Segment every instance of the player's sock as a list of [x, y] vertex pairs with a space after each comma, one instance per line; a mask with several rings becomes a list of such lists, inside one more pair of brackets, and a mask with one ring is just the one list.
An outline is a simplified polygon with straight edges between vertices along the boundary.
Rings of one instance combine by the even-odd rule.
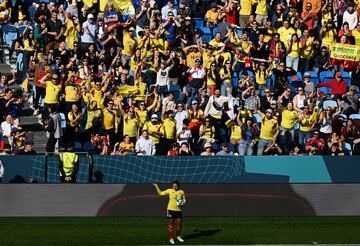
[[169, 238], [170, 240], [173, 239], [173, 225], [169, 224], [168, 228], [169, 234]]

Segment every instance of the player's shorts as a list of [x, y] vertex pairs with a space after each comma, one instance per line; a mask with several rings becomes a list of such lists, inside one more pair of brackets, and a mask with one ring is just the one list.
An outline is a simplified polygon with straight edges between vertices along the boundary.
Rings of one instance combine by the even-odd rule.
[[170, 219], [175, 219], [182, 218], [182, 212], [180, 211], [167, 210], [167, 218]]

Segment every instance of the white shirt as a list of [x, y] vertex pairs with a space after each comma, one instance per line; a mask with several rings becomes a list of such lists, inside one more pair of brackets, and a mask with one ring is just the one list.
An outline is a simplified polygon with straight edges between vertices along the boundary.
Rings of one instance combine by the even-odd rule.
[[168, 5], [164, 6], [161, 10], [162, 18], [162, 20], [166, 20], [169, 12], [171, 11], [171, 13], [172, 11], [175, 17], [177, 14], [177, 10], [174, 8], [170, 9]]
[[5, 121], [1, 123], [1, 130], [3, 135], [9, 137], [11, 134], [13, 126], [13, 124], [9, 123], [8, 123]]
[[137, 153], [137, 155], [155, 155], [156, 151], [155, 145], [153, 141], [149, 138], [150, 139], [145, 139], [142, 137], [141, 137], [137, 140], [135, 148]]
[[191, 130], [187, 129], [184, 130], [180, 129], [177, 133], [179, 134], [180, 132], [179, 138], [178, 136], [177, 141], [179, 144], [180, 145], [185, 142], [185, 143], [189, 143], [189, 139], [193, 137], [192, 136]]
[[192, 67], [188, 72], [193, 79], [204, 79], [206, 74], [205, 69], [201, 67], [197, 68], [198, 67]]
[[172, 67], [168, 67], [164, 69], [162, 69], [160, 68], [157, 73], [156, 84], [156, 85], [161, 86], [165, 86], [169, 84], [169, 71], [171, 68]]
[[175, 119], [177, 124], [176, 125], [176, 131], [178, 131], [182, 129], [183, 125], [183, 120], [187, 118], [188, 116], [187, 117], [187, 113], [184, 109], [182, 112], [177, 111], [175, 114]]
[[[91, 24], [87, 21], [85, 21], [82, 26], [82, 27], [84, 31], [82, 36], [81, 37], [81, 41], [84, 43], [94, 43], [93, 36], [95, 39], [96, 26], [95, 24]], [[87, 27], [92, 36], [92, 38], [84, 29]]]
[[355, 29], [358, 22], [358, 20], [357, 11], [355, 11], [351, 14], [346, 10], [343, 15], [343, 23], [348, 22], [349, 24], [349, 28], [350, 30], [354, 30]]

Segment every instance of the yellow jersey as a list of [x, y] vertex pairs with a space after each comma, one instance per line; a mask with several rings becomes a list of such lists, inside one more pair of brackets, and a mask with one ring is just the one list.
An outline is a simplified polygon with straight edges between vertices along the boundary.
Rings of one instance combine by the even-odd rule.
[[154, 124], [150, 121], [147, 121], [144, 125], [143, 130], [147, 130], [150, 136], [151, 141], [152, 139], [155, 144], [159, 144], [160, 140], [160, 136], [162, 137], [164, 134], [163, 124], [160, 123]]
[[252, 0], [242, 0], [240, 3], [241, 8], [239, 14], [242, 15], [247, 15], [245, 16], [251, 15], [252, 7]]
[[175, 119], [171, 119], [167, 118], [163, 120], [164, 132], [164, 138], [167, 139], [175, 139], [176, 131], [176, 121]]
[[180, 208], [177, 204], [177, 200], [182, 200], [184, 205], [186, 203], [185, 192], [182, 190], [177, 190], [177, 191], [171, 188], [167, 189], [164, 191], [162, 191], [156, 186], [157, 193], [161, 196], [165, 196], [168, 195], [169, 197], [169, 201], [167, 206], [167, 210], [176, 211], [182, 211], [181, 206]]
[[68, 102], [77, 102], [78, 100], [77, 96], [79, 91], [79, 90], [78, 86], [73, 85], [69, 85], [65, 87], [65, 101]]
[[352, 29], [352, 35], [354, 36], [355, 40], [355, 45], [360, 45], [360, 31], [358, 29], [354, 29], [353, 31]]
[[130, 118], [126, 113], [124, 116], [123, 114], [123, 135], [127, 135], [130, 137], [136, 137], [137, 135], [137, 131], [139, 123], [137, 117]]
[[105, 130], [109, 130], [114, 128], [117, 129], [118, 127], [118, 119], [117, 114], [115, 110], [110, 110], [106, 108], [104, 108], [103, 111], [103, 127]]
[[50, 81], [46, 81], [46, 92], [44, 102], [47, 104], [56, 104], [60, 101], [58, 101], [59, 95], [61, 91], [61, 85], [56, 85], [54, 84]]
[[269, 119], [266, 118], [265, 114], [261, 114], [262, 123], [261, 124], [260, 138], [263, 139], [268, 140], [272, 140], [274, 136], [278, 129], [278, 120], [275, 118], [274, 117]]
[[299, 117], [298, 112], [294, 110], [288, 110], [286, 107], [284, 110], [283, 108], [281, 122], [281, 126], [287, 129], [292, 129], [295, 125]]

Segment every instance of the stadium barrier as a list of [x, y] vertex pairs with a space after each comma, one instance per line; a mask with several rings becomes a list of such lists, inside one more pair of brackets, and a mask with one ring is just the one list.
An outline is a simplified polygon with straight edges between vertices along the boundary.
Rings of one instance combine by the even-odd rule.
[[[184, 216], [289, 216], [360, 216], [360, 184], [180, 184], [186, 195], [186, 203], [183, 210]], [[149, 184], [86, 184], [82, 185], [72, 184], [2, 184], [0, 188], [0, 217], [13, 217], [70, 216], [74, 217], [85, 216], [166, 216], [166, 207], [169, 197], [161, 197], [157, 195], [153, 186]], [[169, 184], [160, 184], [162, 190], [169, 188]]]
[[[220, 183], [347, 183], [360, 183], [360, 158], [356, 156], [335, 157], [327, 156], [261, 156], [229, 157], [223, 156], [205, 157], [195, 156], [191, 157], [147, 156], [92, 156], [85, 153], [80, 153], [80, 166], [77, 176], [77, 183], [135, 184], [141, 184], [154, 182], [163, 183], [168, 183], [175, 180], [185, 183], [213, 184]], [[0, 156], [4, 172], [1, 183], [60, 183], [58, 165], [59, 157], [55, 155], [37, 155], [35, 156]]]

